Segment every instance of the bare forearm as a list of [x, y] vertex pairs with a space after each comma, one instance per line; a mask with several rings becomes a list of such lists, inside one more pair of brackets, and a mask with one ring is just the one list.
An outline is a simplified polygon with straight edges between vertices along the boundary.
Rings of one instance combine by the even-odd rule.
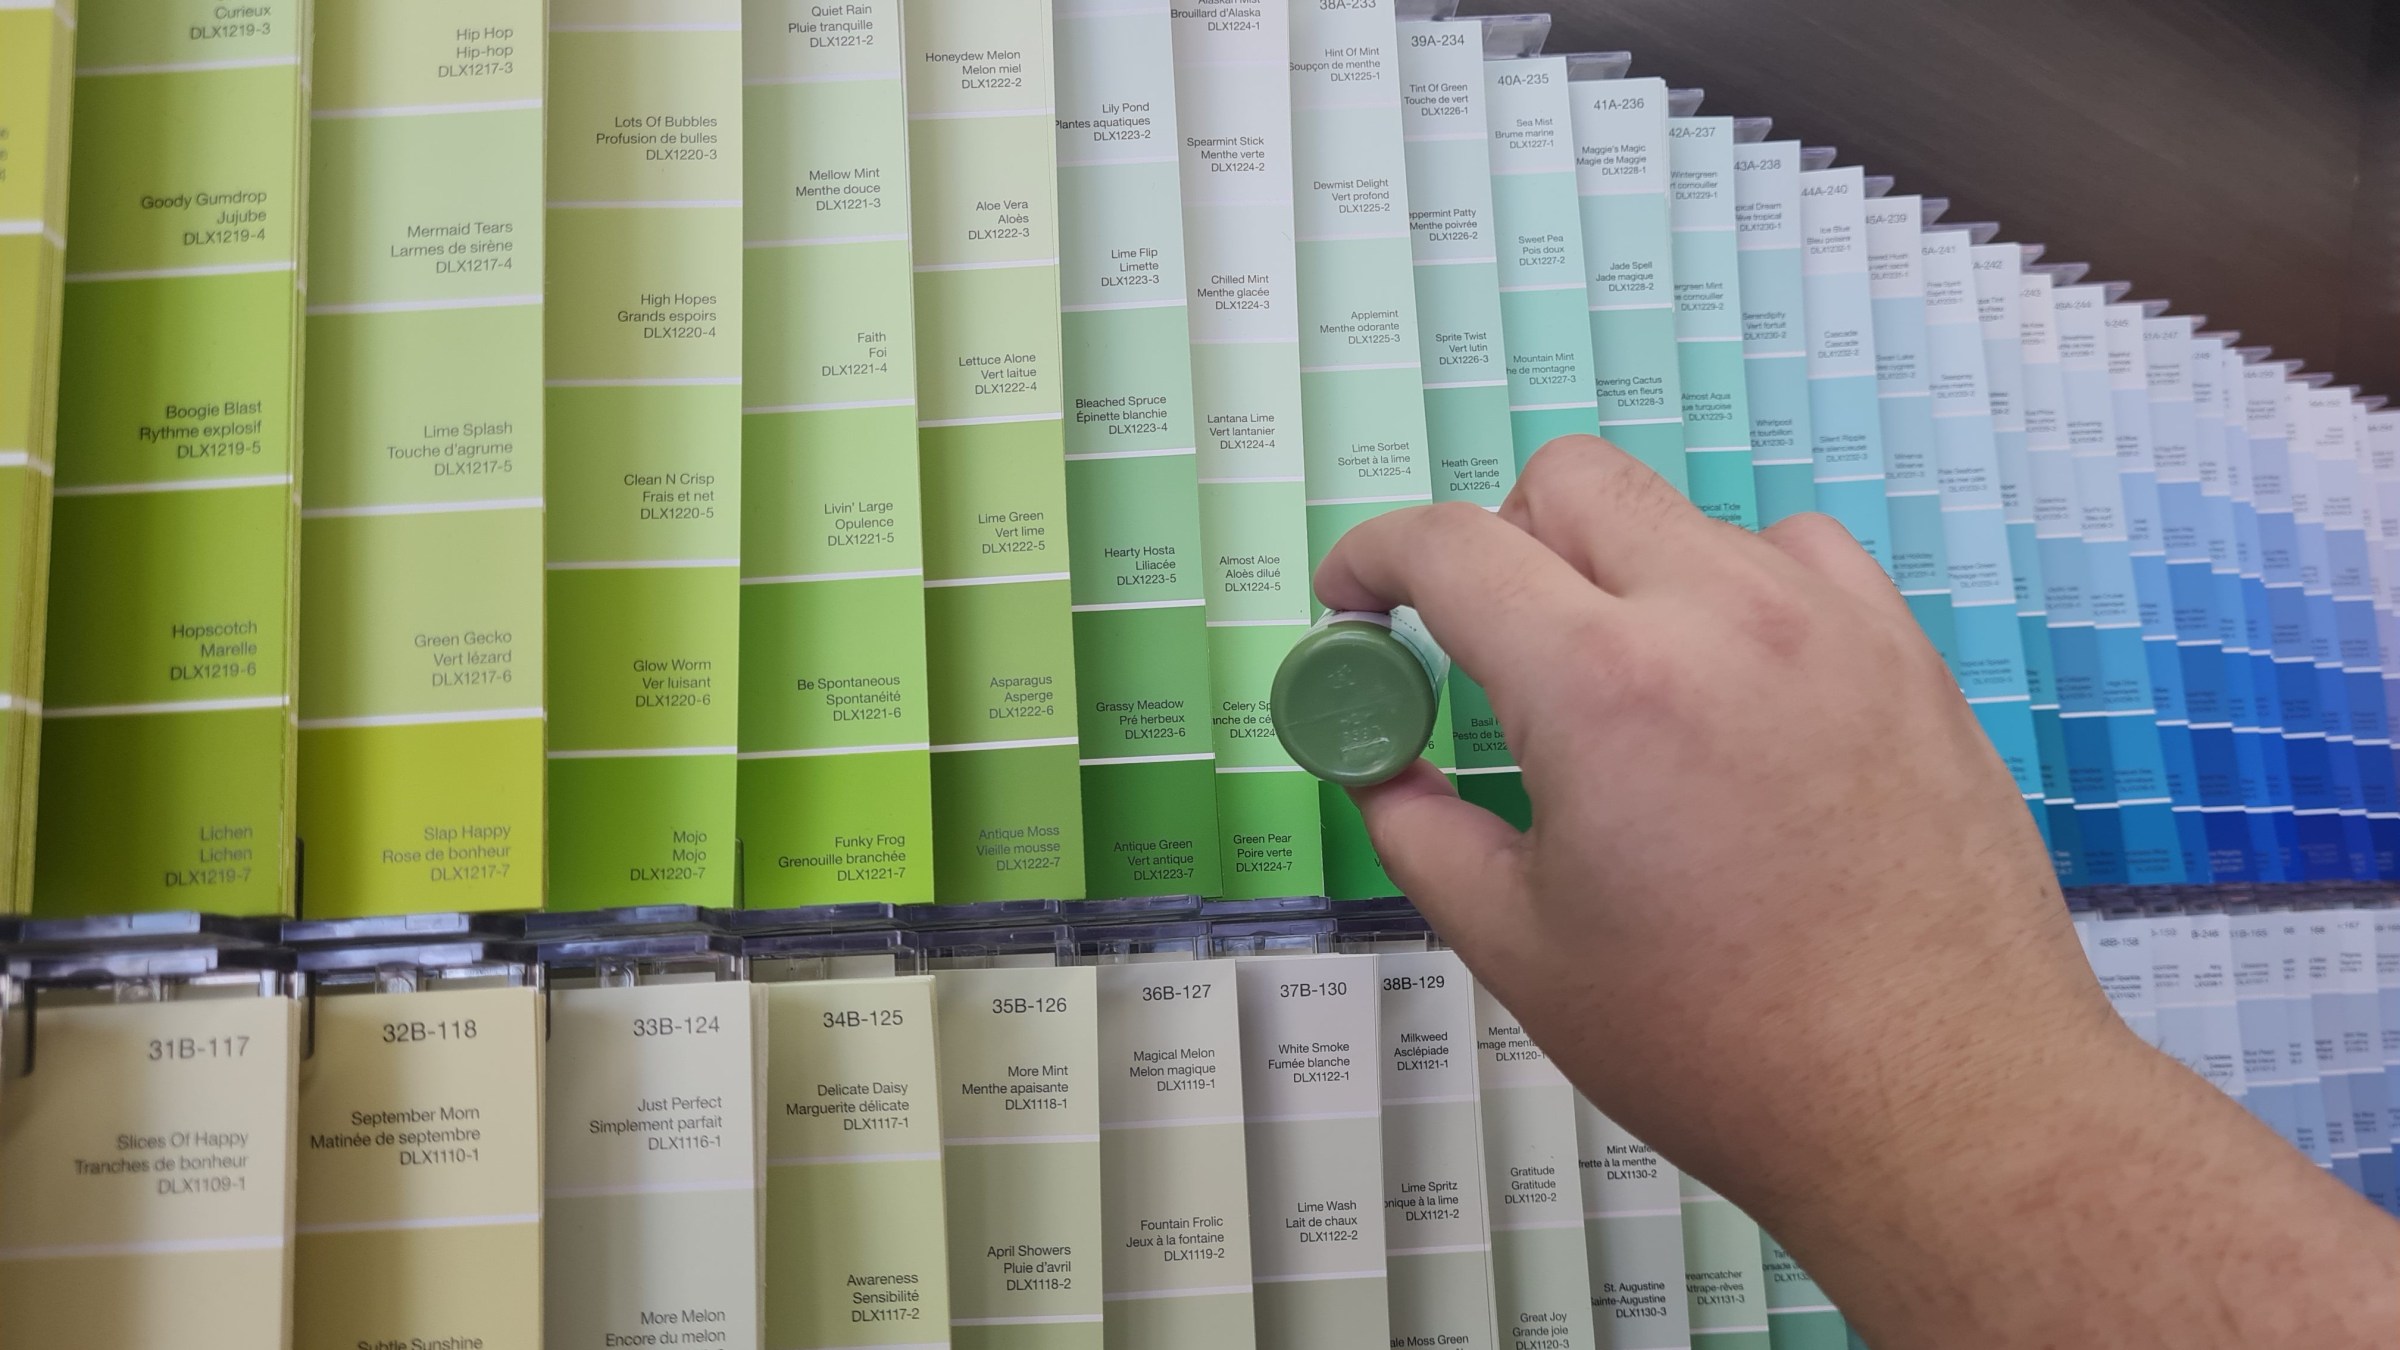
[[2004, 1111], [1922, 1112], [1909, 1135], [1814, 1177], [1737, 1180], [1731, 1188], [1844, 1308], [1876, 1350], [1917, 1347], [2224, 1346], [2388, 1347], [2400, 1338], [2400, 1226], [2308, 1162], [2229, 1099], [2128, 1034], [2110, 1035], [2063, 1063], [2049, 1085], [2019, 1084]]

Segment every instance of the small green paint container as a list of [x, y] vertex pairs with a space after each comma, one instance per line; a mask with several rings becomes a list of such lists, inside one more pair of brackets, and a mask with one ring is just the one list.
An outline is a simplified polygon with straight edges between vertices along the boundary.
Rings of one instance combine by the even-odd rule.
[[1271, 718], [1280, 742], [1299, 766], [1321, 779], [1347, 786], [1367, 786], [1389, 780], [1419, 758], [1430, 743], [1450, 662], [1413, 610], [1404, 607], [1388, 613], [1341, 611], [1327, 613], [1299, 638], [1278, 668], [1271, 690]]

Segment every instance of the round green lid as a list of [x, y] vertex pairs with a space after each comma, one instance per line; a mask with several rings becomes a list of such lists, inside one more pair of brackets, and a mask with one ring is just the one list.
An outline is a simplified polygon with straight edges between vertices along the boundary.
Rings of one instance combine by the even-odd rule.
[[1438, 690], [1422, 658], [1386, 626], [1354, 619], [1314, 627], [1296, 643], [1278, 668], [1271, 690], [1271, 718], [1279, 739], [1294, 761], [1316, 777], [1348, 786], [1367, 786], [1393, 778], [1421, 755], [1430, 742], [1438, 711]]

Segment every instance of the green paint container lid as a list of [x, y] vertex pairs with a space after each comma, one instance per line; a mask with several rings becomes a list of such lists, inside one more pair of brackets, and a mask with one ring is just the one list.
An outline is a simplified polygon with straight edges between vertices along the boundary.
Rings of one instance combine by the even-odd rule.
[[1368, 786], [1394, 778], [1425, 751], [1433, 735], [1449, 661], [1412, 611], [1404, 608], [1388, 614], [1344, 611], [1328, 613], [1301, 636], [1279, 666], [1271, 691], [1271, 718], [1280, 742], [1296, 763], [1316, 777], [1347, 786]]

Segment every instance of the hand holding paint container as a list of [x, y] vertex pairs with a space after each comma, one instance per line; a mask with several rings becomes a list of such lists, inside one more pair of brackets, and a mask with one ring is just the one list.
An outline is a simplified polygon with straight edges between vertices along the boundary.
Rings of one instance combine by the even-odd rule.
[[1326, 613], [1299, 638], [1278, 668], [1271, 690], [1271, 716], [1278, 738], [1296, 763], [1317, 777], [1346, 786], [1371, 786], [1396, 776], [1423, 753], [1431, 739], [1450, 662], [1412, 608], [1402, 607], [1391, 612], [1337, 611]]

